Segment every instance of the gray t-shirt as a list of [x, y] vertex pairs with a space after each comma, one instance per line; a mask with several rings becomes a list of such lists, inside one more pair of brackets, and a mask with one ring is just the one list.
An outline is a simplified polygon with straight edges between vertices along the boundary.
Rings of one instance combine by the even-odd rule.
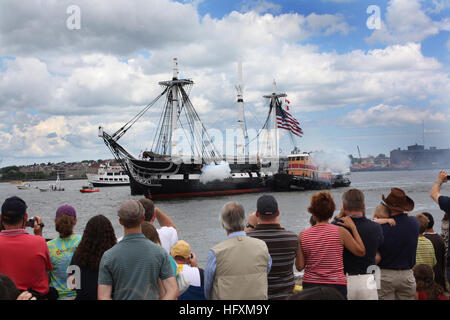
[[100, 263], [98, 283], [99, 284], [112, 286], [113, 296], [113, 300], [154, 300], [158, 299], [160, 294], [158, 284], [158, 277], [162, 280], [175, 276], [167, 252], [161, 247], [149, 240], [141, 233], [135, 233], [127, 235], [116, 245], [104, 253]]

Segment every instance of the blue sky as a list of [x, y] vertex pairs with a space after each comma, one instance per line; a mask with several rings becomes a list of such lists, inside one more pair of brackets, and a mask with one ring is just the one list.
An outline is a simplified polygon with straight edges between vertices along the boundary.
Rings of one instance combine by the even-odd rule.
[[[171, 78], [172, 58], [178, 56], [181, 74], [196, 81], [190, 96], [207, 128], [235, 128], [237, 115], [235, 86], [237, 60], [242, 59], [245, 87], [244, 92], [247, 126], [256, 130], [264, 121], [267, 105], [261, 95], [270, 93], [274, 77], [280, 91], [286, 92], [291, 102], [291, 113], [300, 121], [305, 136], [295, 141], [303, 151], [326, 150], [356, 155], [358, 145], [364, 155], [389, 154], [390, 150], [422, 142], [423, 124], [425, 128], [425, 145], [450, 149], [449, 111], [450, 91], [450, 0], [390, 0], [386, 1], [318, 0], [288, 0], [280, 1], [258, 0], [221, 1], [217, 0], [148, 0], [75, 1], [47, 0], [45, 6], [38, 0], [0, 2], [0, 157], [3, 161], [0, 166], [90, 159], [111, 158], [109, 151], [97, 135], [97, 127], [102, 124], [107, 132], [114, 132], [156, 96], [160, 89], [157, 82]], [[150, 111], [122, 141], [125, 147], [136, 154], [150, 146], [158, 113]], [[366, 23], [370, 16], [366, 11], [371, 4], [380, 9], [380, 29], [369, 29]], [[67, 8], [75, 4], [80, 10], [80, 28], [69, 29], [66, 22], [76, 22]], [[290, 152], [289, 138], [283, 137], [283, 152]]]

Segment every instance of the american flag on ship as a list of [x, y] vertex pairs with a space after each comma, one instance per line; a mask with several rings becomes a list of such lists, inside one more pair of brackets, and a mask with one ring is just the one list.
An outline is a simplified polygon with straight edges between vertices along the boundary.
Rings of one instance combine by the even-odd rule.
[[298, 121], [288, 112], [282, 109], [281, 104], [276, 107], [276, 112], [278, 128], [288, 130], [294, 134], [302, 138], [303, 132]]

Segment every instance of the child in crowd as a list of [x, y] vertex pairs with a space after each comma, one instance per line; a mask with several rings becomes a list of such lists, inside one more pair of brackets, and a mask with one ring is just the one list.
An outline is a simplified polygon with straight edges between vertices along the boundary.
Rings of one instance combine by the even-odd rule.
[[377, 205], [374, 211], [373, 217], [373, 221], [380, 224], [384, 224], [388, 223], [392, 226], [395, 226], [395, 220], [391, 218], [390, 217], [388, 208], [384, 205], [382, 204], [378, 204], [380, 205]]
[[[388, 223], [392, 226], [395, 226], [395, 220], [391, 218], [390, 219], [389, 210], [384, 204], [380, 204], [376, 206], [376, 207], [373, 214], [373, 221], [379, 224], [384, 224]], [[381, 260], [382, 258], [379, 253], [380, 252], [377, 252], [376, 257], [376, 261], [377, 265]]]
[[413, 270], [414, 276], [416, 280], [416, 291], [415, 300], [449, 300], [443, 293], [442, 287], [437, 284], [433, 279], [433, 272], [432, 268], [428, 265], [424, 264], [419, 264], [414, 266]]
[[427, 227], [429, 220], [424, 214], [418, 212], [415, 216], [419, 223], [420, 228], [419, 231], [419, 235], [417, 247], [416, 260], [416, 265], [423, 264], [427, 264], [432, 268], [436, 265], [437, 261], [434, 248], [432, 242], [423, 235]]

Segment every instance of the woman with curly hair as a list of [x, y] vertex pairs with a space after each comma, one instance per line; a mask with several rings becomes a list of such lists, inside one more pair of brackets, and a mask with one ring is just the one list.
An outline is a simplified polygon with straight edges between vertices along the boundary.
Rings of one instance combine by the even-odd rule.
[[300, 249], [297, 255], [296, 262], [296, 267], [299, 272], [305, 269], [302, 284], [304, 289], [320, 286], [332, 287], [338, 290], [345, 299], [347, 296], [347, 281], [344, 273], [343, 258], [343, 249], [346, 248], [354, 254], [361, 257], [365, 255], [365, 248], [354, 223], [350, 217], [343, 217], [338, 224], [348, 228], [352, 231], [352, 235], [347, 229], [328, 223], [336, 208], [332, 197], [328, 191], [315, 193], [312, 197], [308, 211], [314, 217], [315, 225], [303, 230], [299, 235]]
[[63, 205], [58, 208], [56, 212], [55, 223], [55, 228], [59, 235], [60, 236], [52, 240], [47, 243], [53, 269], [49, 273], [49, 285], [57, 290], [59, 300], [72, 300], [75, 298], [75, 294], [71, 289], [67, 287], [67, 269], [69, 266], [73, 255], [81, 239], [81, 236], [73, 233], [73, 230], [77, 222], [76, 210], [71, 205]]
[[113, 247], [117, 242], [113, 227], [109, 219], [102, 215], [96, 215], [87, 222], [80, 244], [78, 246], [72, 259], [71, 265], [79, 267], [79, 278], [76, 279], [77, 274], [74, 275], [75, 277], [76, 300], [97, 300], [97, 290], [99, 265], [104, 252]]

